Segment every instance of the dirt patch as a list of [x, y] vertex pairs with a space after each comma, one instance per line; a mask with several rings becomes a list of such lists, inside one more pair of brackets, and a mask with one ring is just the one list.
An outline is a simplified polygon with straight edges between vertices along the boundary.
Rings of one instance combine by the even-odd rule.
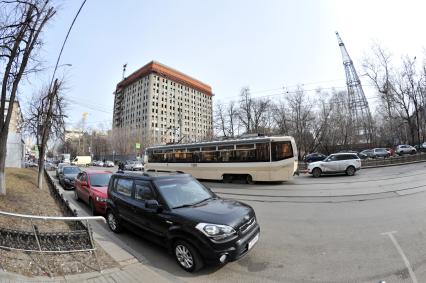
[[[28, 276], [39, 276], [51, 274], [53, 276], [59, 276], [96, 271], [98, 271], [99, 267], [94, 254], [90, 252], [82, 252], [69, 254], [25, 252], [0, 249], [0, 268], [7, 271], [18, 273]], [[48, 216], [63, 216], [60, 209], [50, 193], [47, 184], [47, 180], [44, 180], [43, 189], [37, 189], [37, 171], [33, 169], [14, 169], [8, 168], [6, 171], [6, 178], [7, 196], [0, 196], [0, 211], [22, 214]], [[15, 230], [32, 231], [31, 221], [19, 218], [0, 216], [0, 227]], [[34, 221], [40, 232], [51, 232], [70, 231], [69, 225], [62, 221]], [[100, 246], [96, 245], [96, 254], [98, 258], [101, 269], [105, 269], [119, 266]]]

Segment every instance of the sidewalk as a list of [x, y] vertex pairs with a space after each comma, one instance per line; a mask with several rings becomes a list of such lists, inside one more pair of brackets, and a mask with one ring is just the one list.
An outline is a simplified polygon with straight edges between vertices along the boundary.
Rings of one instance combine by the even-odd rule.
[[[63, 276], [59, 277], [27, 277], [19, 274], [7, 272], [0, 268], [0, 283], [21, 282], [78, 282], [115, 283], [119, 282], [130, 283], [136, 282], [165, 283], [173, 282], [137, 260], [134, 256], [109, 239], [93, 231], [94, 240], [121, 266], [119, 267], [103, 270], [100, 272], [94, 272]], [[55, 184], [58, 184], [56, 180], [52, 178]], [[61, 193], [63, 193], [63, 189], [59, 186]], [[71, 204], [72, 208], [79, 209]], [[96, 225], [96, 223], [92, 223], [92, 225]]]
[[120, 282], [131, 283], [136, 282], [165, 283], [173, 282], [167, 279], [166, 279], [142, 264], [138, 262], [119, 268], [114, 268], [102, 271], [102, 273], [96, 272], [86, 273], [61, 277], [56, 277], [52, 278], [46, 277], [27, 277], [12, 273], [5, 272], [0, 270], [0, 283], [21, 282], [73, 282], [78, 283], [76, 282], [110, 283], [108, 282], [115, 283]]

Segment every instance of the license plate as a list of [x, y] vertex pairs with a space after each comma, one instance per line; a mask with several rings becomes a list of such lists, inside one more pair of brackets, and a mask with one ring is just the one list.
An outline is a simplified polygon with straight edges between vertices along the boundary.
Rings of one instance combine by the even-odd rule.
[[257, 242], [259, 238], [259, 234], [257, 234], [248, 244], [248, 250], [250, 250]]

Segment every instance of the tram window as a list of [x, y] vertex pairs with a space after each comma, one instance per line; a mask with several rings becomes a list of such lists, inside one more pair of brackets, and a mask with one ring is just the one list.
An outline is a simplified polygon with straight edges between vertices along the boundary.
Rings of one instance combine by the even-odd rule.
[[260, 144], [256, 144], [256, 161], [259, 162], [269, 162], [270, 160], [270, 150], [269, 143], [264, 143]]
[[240, 144], [238, 145], [237, 143], [236, 147], [237, 151], [239, 149], [254, 149], [255, 147], [255, 145], [253, 144]]
[[218, 155], [217, 160], [219, 162], [234, 162], [235, 158], [235, 151], [233, 150], [220, 150], [222, 151], [218, 151]]
[[212, 162], [216, 162], [217, 160], [217, 152], [215, 151], [210, 151], [206, 152], [201, 152], [201, 161], [199, 162], [205, 163]]
[[202, 150], [203, 152], [208, 151], [216, 151], [216, 146], [211, 146], [209, 147], [202, 147]]
[[272, 161], [277, 161], [290, 158], [293, 157], [293, 153], [292, 146], [290, 141], [282, 141], [278, 142], [272, 142], [272, 153], [271, 151], [272, 157]]
[[255, 153], [256, 153], [254, 149], [250, 149], [252, 150], [236, 150], [235, 153], [235, 158], [234, 162], [256, 162], [256, 157]]

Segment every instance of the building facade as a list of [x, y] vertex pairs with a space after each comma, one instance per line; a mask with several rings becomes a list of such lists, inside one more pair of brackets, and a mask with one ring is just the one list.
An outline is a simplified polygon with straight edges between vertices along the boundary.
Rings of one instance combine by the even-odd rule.
[[[12, 113], [10, 121], [7, 142], [6, 163], [6, 167], [15, 167], [19, 168], [23, 167], [24, 160], [25, 156], [25, 144], [23, 140], [20, 127], [23, 121], [22, 114], [19, 102], [15, 101], [13, 105]], [[6, 101], [5, 116], [7, 115], [7, 112], [10, 106], [8, 101]]]
[[154, 61], [153, 60], [117, 84], [115, 93], [113, 121], [113, 130], [117, 133], [121, 131], [131, 131], [134, 140], [142, 143], [143, 148], [156, 144], [161, 144], [173, 142], [192, 142], [205, 140], [211, 137], [213, 128], [212, 121], [212, 90], [210, 86], [169, 67]]

